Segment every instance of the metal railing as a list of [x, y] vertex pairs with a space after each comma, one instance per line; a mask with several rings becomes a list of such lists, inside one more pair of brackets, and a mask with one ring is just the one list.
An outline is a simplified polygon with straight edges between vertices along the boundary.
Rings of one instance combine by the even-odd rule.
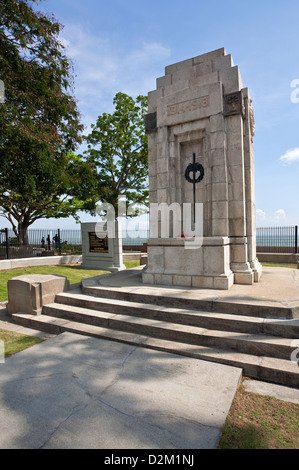
[[[12, 229], [5, 229], [0, 230], [0, 259], [10, 259], [25, 258], [39, 256], [48, 256], [62, 254], [81, 254], [82, 250], [81, 229], [72, 230], [66, 229], [29, 229], [16, 235]], [[262, 253], [288, 253], [297, 254], [299, 249], [298, 226], [291, 227], [263, 227], [257, 228], [256, 238], [257, 244], [257, 252]], [[122, 233], [122, 242], [124, 250], [129, 249], [140, 249], [147, 241], [149, 237], [149, 230], [143, 230], [141, 231], [127, 231]]]
[[[29, 229], [25, 231], [21, 231], [17, 236], [12, 229], [5, 228], [0, 231], [0, 260], [11, 259], [26, 258], [40, 256], [48, 256], [68, 254], [82, 254], [82, 249], [81, 229], [72, 230], [66, 229]], [[146, 229], [142, 231], [128, 231], [123, 233], [122, 242], [124, 249], [140, 249], [147, 241], [149, 237], [149, 233]]]
[[0, 259], [9, 259], [26, 258], [38, 256], [50, 256], [56, 254], [74, 254], [81, 253], [82, 249], [81, 240], [81, 230], [64, 230], [30, 229], [22, 231], [17, 234], [11, 229], [6, 228], [1, 230], [0, 231]]
[[257, 228], [256, 241], [257, 239], [257, 252], [264, 253], [285, 253], [298, 254], [298, 226], [290, 226], [288, 227], [265, 227]]

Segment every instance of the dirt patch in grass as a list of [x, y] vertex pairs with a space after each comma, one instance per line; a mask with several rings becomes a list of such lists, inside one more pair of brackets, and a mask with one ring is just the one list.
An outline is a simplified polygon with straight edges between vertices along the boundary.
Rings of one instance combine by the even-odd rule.
[[241, 384], [236, 394], [225, 424], [219, 446], [219, 449], [299, 449], [299, 405], [245, 391]]

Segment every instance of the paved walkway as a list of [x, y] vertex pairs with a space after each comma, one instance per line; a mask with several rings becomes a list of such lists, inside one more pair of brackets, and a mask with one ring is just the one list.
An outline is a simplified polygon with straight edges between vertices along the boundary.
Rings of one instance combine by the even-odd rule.
[[210, 449], [217, 448], [225, 420], [241, 377], [240, 369], [127, 345], [68, 333], [63, 333], [7, 359], [5, 363], [0, 365], [0, 449], [48, 448], [55, 449], [97, 448], [102, 449]]

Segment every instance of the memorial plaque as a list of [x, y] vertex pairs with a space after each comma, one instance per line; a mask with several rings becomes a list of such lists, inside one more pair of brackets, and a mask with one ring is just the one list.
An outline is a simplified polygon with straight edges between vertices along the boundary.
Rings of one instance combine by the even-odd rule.
[[108, 253], [109, 251], [108, 240], [108, 236], [104, 234], [105, 233], [99, 235], [103, 235], [103, 238], [99, 238], [95, 232], [89, 232], [89, 252], [92, 253]]

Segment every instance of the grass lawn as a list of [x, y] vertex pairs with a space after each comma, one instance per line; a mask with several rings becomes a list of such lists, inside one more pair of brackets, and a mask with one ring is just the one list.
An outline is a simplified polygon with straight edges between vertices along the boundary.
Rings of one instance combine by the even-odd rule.
[[276, 264], [263, 262], [262, 265], [266, 267], [282, 267], [286, 268], [297, 269], [297, 265], [295, 264]]
[[264, 396], [245, 391], [241, 384], [236, 394], [225, 424], [219, 446], [219, 449], [299, 449], [299, 405], [279, 400], [272, 397]]
[[4, 342], [4, 348], [5, 358], [9, 357], [14, 354], [30, 347], [43, 341], [43, 339], [13, 332], [1, 329], [0, 330], [0, 340]]
[[[78, 265], [60, 265], [58, 266], [47, 266], [31, 267], [0, 271], [0, 301], [4, 301], [8, 299], [7, 288], [7, 281], [12, 278], [26, 274], [56, 274], [66, 276], [69, 280], [71, 284], [74, 284], [81, 281], [81, 279], [87, 278], [107, 273], [108, 271], [93, 270], [80, 268], [82, 267]], [[139, 260], [130, 260], [124, 262], [128, 270], [129, 269], [139, 265]]]

